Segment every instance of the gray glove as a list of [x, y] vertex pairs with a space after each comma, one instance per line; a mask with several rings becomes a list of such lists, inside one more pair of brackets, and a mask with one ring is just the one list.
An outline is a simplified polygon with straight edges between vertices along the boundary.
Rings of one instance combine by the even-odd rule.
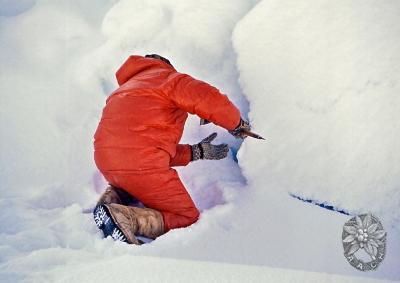
[[234, 136], [234, 137], [238, 139], [241, 138], [243, 139], [247, 137], [248, 136], [244, 134], [243, 131], [244, 130], [250, 131], [251, 129], [249, 122], [244, 120], [241, 118], [239, 123], [237, 127], [233, 130], [232, 130], [228, 132]]
[[211, 141], [215, 139], [218, 133], [214, 133], [204, 139], [199, 143], [194, 145], [191, 145], [192, 153], [192, 161], [194, 161], [200, 159], [217, 160], [222, 159], [226, 157], [229, 150], [229, 148], [227, 144], [223, 144], [215, 145], [211, 144]]

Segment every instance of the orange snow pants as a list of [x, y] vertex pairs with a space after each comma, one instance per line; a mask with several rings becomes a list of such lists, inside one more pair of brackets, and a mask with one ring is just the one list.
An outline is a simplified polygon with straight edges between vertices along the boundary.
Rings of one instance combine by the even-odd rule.
[[136, 173], [108, 173], [102, 172], [108, 182], [115, 187], [121, 188], [143, 203], [147, 207], [160, 211], [163, 215], [165, 232], [175, 228], [187, 227], [197, 221], [199, 217], [199, 212], [194, 203], [180, 179], [176, 170], [169, 168], [164, 169], [153, 169], [145, 174], [143, 171]]

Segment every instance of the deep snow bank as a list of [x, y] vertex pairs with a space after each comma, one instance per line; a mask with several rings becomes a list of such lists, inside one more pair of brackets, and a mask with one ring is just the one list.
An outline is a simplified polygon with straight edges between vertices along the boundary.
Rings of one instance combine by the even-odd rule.
[[246, 96], [250, 102], [250, 118], [255, 128], [268, 138], [268, 146], [251, 140], [242, 146], [240, 164], [249, 182], [253, 184], [261, 184], [268, 180], [285, 192], [291, 192], [318, 200], [326, 201], [355, 213], [371, 212], [379, 216], [387, 228], [400, 225], [400, 154], [398, 150], [400, 133], [400, 42], [400, 1], [375, 1], [262, 1], [238, 25], [233, 36], [240, 74], [240, 82]]
[[[258, 4], [236, 27], [233, 38], [237, 58], [241, 87], [250, 104], [249, 117], [255, 129], [268, 139], [265, 144], [251, 139], [244, 142], [239, 153], [240, 166], [253, 190], [253, 210], [244, 213], [244, 218], [255, 219], [261, 215], [279, 218], [286, 226], [270, 220], [262, 221], [270, 227], [261, 230], [263, 234], [251, 237], [254, 242], [262, 242], [262, 238], [286, 244], [280, 247], [282, 251], [274, 251], [274, 245], [263, 244], [264, 249], [290, 266], [335, 272], [349, 272], [340, 262], [340, 243], [334, 239], [339, 239], [340, 221], [345, 222], [345, 217], [339, 218], [332, 212], [330, 217], [324, 214], [323, 209], [314, 206], [320, 213], [309, 213], [308, 208], [300, 209], [285, 199], [289, 192], [308, 198], [330, 203], [354, 213], [372, 212], [380, 218], [388, 233], [388, 252], [384, 263], [377, 273], [370, 274], [399, 279], [398, 267], [400, 263], [399, 247], [400, 201], [400, 154], [397, 149], [400, 133], [400, 99], [398, 95], [400, 88], [400, 28], [398, 21], [400, 14], [400, 3], [396, 1], [318, 1], [264, 1]], [[303, 252], [297, 245], [306, 247], [307, 253], [292, 261], [294, 255], [298, 256]], [[292, 256], [287, 259], [279, 258], [284, 251]], [[278, 232], [279, 238], [268, 232], [268, 228]], [[334, 264], [327, 263], [332, 259]]]

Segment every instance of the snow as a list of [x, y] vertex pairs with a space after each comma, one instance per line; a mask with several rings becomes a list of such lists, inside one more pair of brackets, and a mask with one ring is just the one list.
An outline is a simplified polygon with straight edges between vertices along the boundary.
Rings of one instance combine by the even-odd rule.
[[[232, 282], [254, 281], [299, 282], [357, 282], [373, 278], [400, 280], [399, 180], [400, 156], [396, 150], [400, 134], [398, 93], [400, 84], [399, 25], [400, 6], [398, 1], [260, 1], [176, 1], [112, 0], [68, 1], [32, 0], [16, 1], [0, 0], [0, 102], [1, 155], [0, 186], [0, 282], [72, 282], [101, 282], [107, 279], [155, 282], [165, 281]], [[268, 139], [263, 141], [248, 138], [241, 144], [225, 131], [212, 125], [200, 126], [198, 117], [191, 116], [186, 125], [182, 143], [195, 143], [215, 131], [219, 133], [215, 143], [226, 142], [238, 152], [239, 165], [231, 158], [220, 161], [201, 161], [177, 170], [202, 213], [199, 222], [185, 229], [174, 230], [145, 246], [131, 246], [103, 238], [94, 224], [90, 211], [106, 183], [94, 166], [92, 138], [107, 96], [116, 86], [114, 72], [129, 54], [158, 53], [170, 59], [177, 69], [213, 84], [230, 97], [253, 126], [255, 131]], [[349, 265], [344, 257], [341, 242], [342, 226], [349, 217], [291, 198], [289, 192], [329, 203], [356, 213], [372, 212], [380, 218], [388, 234], [387, 257], [376, 272], [360, 273]]]
[[[378, 283], [384, 281], [361, 278], [357, 279], [336, 275], [291, 270], [257, 266], [249, 266], [199, 261], [185, 261], [173, 259], [161, 259], [153, 257], [137, 256], [133, 266], [130, 262], [131, 258], [126, 254], [114, 259], [108, 259], [82, 266], [77, 264], [72, 267], [73, 271], [65, 268], [60, 270], [56, 273], [44, 273], [33, 277], [41, 279], [45, 278], [49, 281], [54, 282], [127, 282], [134, 281], [138, 277], [138, 273], [154, 274], [155, 266], [157, 271], [155, 275], [145, 278], [139, 282], [220, 282], [222, 283], [227, 282], [231, 283], [240, 282], [299, 282], [304, 281], [312, 283], [314, 282], [373, 283]], [[118, 274], [99, 272], [99, 270], [119, 270]], [[130, 277], [129, 281], [125, 280]], [[175, 276], [178, 272], [179, 276]]]
[[[255, 127], [271, 137], [267, 146], [253, 141], [244, 144], [243, 152], [250, 158], [242, 158], [241, 163], [249, 180], [265, 179], [265, 171], [284, 190], [325, 200], [358, 213], [370, 211], [380, 216], [388, 226], [400, 221], [400, 193], [399, 188], [400, 154], [396, 149], [400, 132], [400, 123], [398, 111], [400, 104], [397, 93], [400, 89], [400, 27], [397, 22], [400, 11], [400, 2], [394, 1], [379, 5], [374, 1], [321, 1], [314, 3], [304, 1], [294, 4], [290, 1], [263, 1], [239, 23], [234, 35], [234, 43], [238, 56], [238, 67], [243, 90], [250, 103], [250, 117]], [[254, 171], [252, 162], [261, 153], [266, 157]], [[263, 17], [267, 17], [269, 21], [262, 21]]]

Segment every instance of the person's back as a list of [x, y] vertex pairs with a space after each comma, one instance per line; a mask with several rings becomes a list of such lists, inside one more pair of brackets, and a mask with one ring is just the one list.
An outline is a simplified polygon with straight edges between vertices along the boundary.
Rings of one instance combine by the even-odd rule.
[[188, 114], [177, 107], [166, 94], [172, 86], [171, 83], [178, 74], [173, 67], [159, 60], [152, 59], [139, 56], [131, 56], [117, 72], [117, 77], [120, 87], [107, 99], [107, 103], [103, 111], [102, 117], [95, 135], [95, 158], [97, 166], [103, 171], [121, 171], [144, 170], [169, 167], [170, 158], [175, 155], [175, 148], [182, 135], [184, 124]]

